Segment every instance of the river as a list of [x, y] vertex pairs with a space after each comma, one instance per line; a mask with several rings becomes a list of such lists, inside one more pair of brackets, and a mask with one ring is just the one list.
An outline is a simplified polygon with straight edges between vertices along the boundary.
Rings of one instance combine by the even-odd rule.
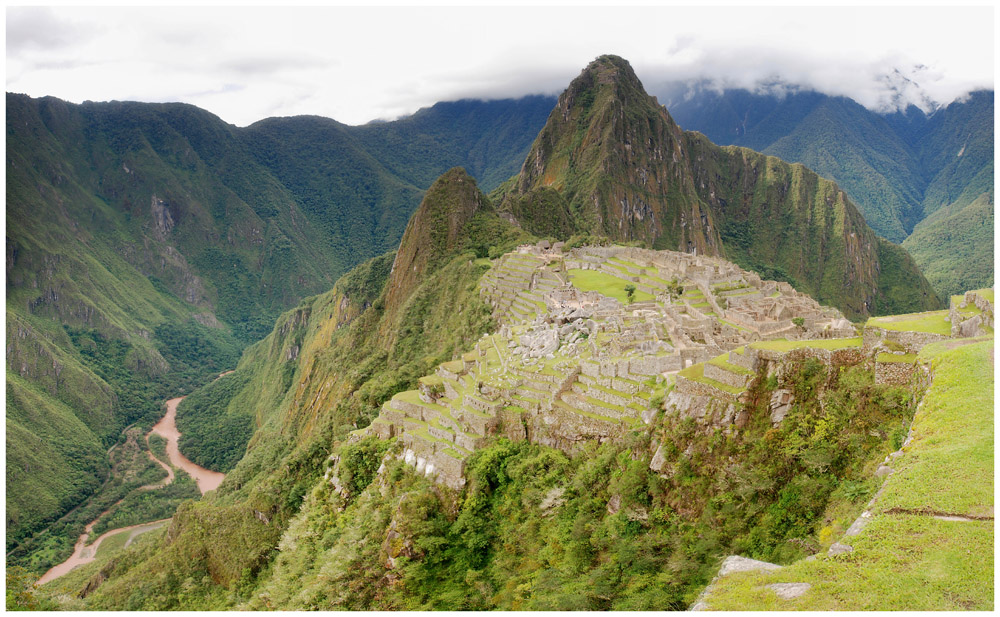
[[179, 450], [178, 442], [180, 434], [176, 427], [176, 416], [177, 406], [184, 397], [179, 397], [166, 401], [167, 412], [163, 418], [152, 428], [152, 432], [164, 437], [168, 441], [166, 450], [171, 465], [184, 470], [196, 481], [199, 489], [203, 495], [209, 491], [217, 488], [225, 477], [223, 473], [211, 471], [194, 463], [182, 455]]
[[[180, 453], [178, 443], [180, 434], [176, 427], [176, 416], [177, 406], [184, 397], [179, 397], [166, 401], [167, 412], [145, 437], [148, 446], [149, 435], [156, 433], [167, 440], [166, 452], [171, 465], [184, 470], [195, 480], [202, 495], [217, 488], [224, 478], [224, 474], [206, 469], [192, 462]], [[88, 524], [74, 546], [74, 552], [67, 560], [55, 566], [48, 571], [37, 581], [36, 585], [42, 585], [67, 573], [76, 567], [94, 561], [99, 546], [103, 540], [112, 535], [142, 528], [144, 532], [162, 526], [170, 519], [139, 524], [107, 531], [89, 545], [85, 544], [98, 520], [117, 505], [120, 500]], [[173, 469], [157, 458], [149, 451], [150, 458], [165, 468], [169, 476], [160, 483], [141, 487], [136, 490], [151, 490], [164, 487], [172, 482], [174, 478]]]

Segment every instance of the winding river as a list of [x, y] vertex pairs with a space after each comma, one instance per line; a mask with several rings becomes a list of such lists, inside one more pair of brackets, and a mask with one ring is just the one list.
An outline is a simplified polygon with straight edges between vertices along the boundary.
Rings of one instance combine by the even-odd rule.
[[[172, 466], [185, 470], [195, 481], [202, 495], [217, 488], [224, 478], [224, 474], [206, 469], [192, 462], [180, 453], [178, 445], [180, 434], [176, 427], [176, 416], [177, 406], [184, 397], [179, 397], [166, 401], [167, 412], [145, 437], [148, 446], [149, 436], [155, 433], [168, 440], [166, 449], [170, 466], [154, 456], [151, 450], [147, 452], [150, 458], [167, 470], [168, 477], [160, 483], [141, 487], [136, 490], [151, 490], [168, 486], [175, 478]], [[37, 581], [36, 585], [42, 585], [67, 573], [78, 566], [93, 561], [96, 557], [99, 546], [108, 537], [119, 533], [132, 532], [127, 544], [140, 533], [157, 528], [168, 522], [170, 518], [110, 530], [101, 535], [91, 544], [87, 546], [87, 541], [97, 521], [121, 502], [114, 504], [86, 526], [85, 531], [79, 538], [74, 546], [74, 552], [67, 560], [55, 566], [48, 571]]]

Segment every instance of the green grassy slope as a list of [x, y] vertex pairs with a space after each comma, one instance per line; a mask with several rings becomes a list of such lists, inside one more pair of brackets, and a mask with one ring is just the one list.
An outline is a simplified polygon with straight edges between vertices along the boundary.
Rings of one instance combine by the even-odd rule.
[[936, 291], [943, 296], [962, 293], [968, 289], [990, 286], [994, 283], [994, 211], [993, 192], [983, 194], [964, 207], [953, 205], [940, 208], [917, 226], [913, 233], [903, 242], [903, 246], [912, 256]]
[[[959, 346], [951, 342], [932, 344], [920, 352], [920, 360], [933, 363], [934, 380], [913, 422], [913, 441], [893, 465], [896, 469], [873, 509], [874, 518], [859, 536], [849, 540], [854, 549], [850, 554], [798, 562], [771, 574], [747, 573], [727, 576], [717, 582], [707, 602], [717, 610], [990, 610], [994, 607], [993, 438], [993, 339]], [[784, 602], [763, 585], [779, 582], [806, 582], [813, 586], [802, 597]], [[969, 517], [988, 516], [988, 520], [940, 520], [934, 514]]]

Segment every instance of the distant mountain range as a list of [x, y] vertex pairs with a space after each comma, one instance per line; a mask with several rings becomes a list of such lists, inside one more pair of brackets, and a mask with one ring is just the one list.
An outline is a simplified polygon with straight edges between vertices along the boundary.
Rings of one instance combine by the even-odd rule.
[[552, 102], [539, 96], [507, 101], [441, 103], [402, 120], [351, 127], [320, 117], [273, 118], [239, 129], [200, 109], [184, 104], [88, 103], [80, 105], [7, 93], [7, 117], [7, 548], [11, 549], [90, 495], [108, 474], [105, 452], [126, 425], [156, 417], [163, 396], [188, 389], [235, 363], [243, 346], [268, 334], [278, 316], [305, 297], [328, 290], [341, 275], [360, 262], [396, 248], [408, 219], [435, 178], [456, 164], [476, 171], [488, 187], [516, 173]]

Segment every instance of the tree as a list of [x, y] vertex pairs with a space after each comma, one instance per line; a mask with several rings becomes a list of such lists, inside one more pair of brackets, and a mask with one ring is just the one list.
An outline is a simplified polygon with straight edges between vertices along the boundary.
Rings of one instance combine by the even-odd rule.
[[628, 304], [632, 304], [634, 300], [634, 296], [636, 289], [635, 285], [631, 284], [627, 284], [624, 289], [626, 293]]

